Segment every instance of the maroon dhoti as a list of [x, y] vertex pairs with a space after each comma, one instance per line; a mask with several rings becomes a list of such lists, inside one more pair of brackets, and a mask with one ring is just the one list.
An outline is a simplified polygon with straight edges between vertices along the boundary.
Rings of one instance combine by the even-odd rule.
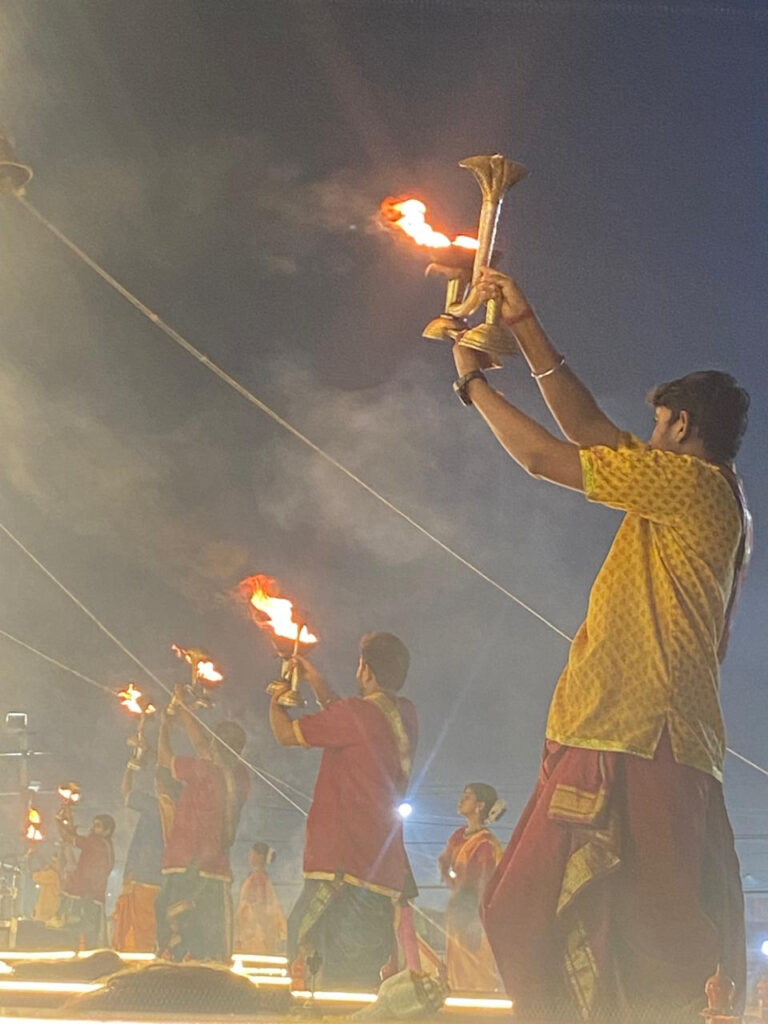
[[739, 867], [720, 783], [709, 774], [675, 763], [665, 731], [653, 760], [626, 754], [567, 747], [548, 741], [538, 783], [485, 894], [483, 910], [485, 926], [506, 988], [523, 1019], [625, 1020], [656, 1013], [666, 1022], [703, 1008], [705, 983], [720, 963], [737, 984], [737, 1000], [743, 998], [746, 968], [743, 905]]

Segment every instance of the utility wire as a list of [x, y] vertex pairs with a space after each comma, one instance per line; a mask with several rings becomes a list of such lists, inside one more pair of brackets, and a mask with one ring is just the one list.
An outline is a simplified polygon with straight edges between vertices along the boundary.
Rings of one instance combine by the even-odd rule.
[[5, 631], [0, 629], [0, 636], [36, 655], [47, 662], [75, 676], [85, 682], [114, 697], [114, 693], [105, 685], [87, 676], [75, 669], [46, 654], [28, 643], [13, 635]]
[[[94, 259], [84, 251], [21, 195], [15, 197], [22, 207], [103, 280], [174, 342], [232, 389], [324, 460], [346, 476], [374, 498], [470, 571], [529, 613], [570, 644], [573, 638], [541, 613], [471, 562], [365, 481], [270, 407], [220, 367], [118, 281]], [[115, 637], [62, 586], [73, 599], [149, 676], [159, 682]], [[758, 765], [728, 746], [727, 752], [767, 777], [768, 769]]]
[[[44, 575], [60, 589], [108, 638], [170, 697], [174, 692], [128, 648], [122, 642], [102, 621], [34, 555], [4, 524], [0, 523], [0, 531], [28, 557]], [[308, 812], [299, 805], [273, 782], [270, 778], [217, 736], [212, 728], [188, 707], [188, 711], [201, 727], [213, 737], [250, 771], [281, 796], [306, 818]]]
[[109, 285], [172, 340], [238, 394], [323, 459], [350, 479], [392, 512], [472, 572], [506, 596], [566, 640], [570, 641], [570, 637], [542, 614], [488, 575], [444, 542], [294, 426], [221, 368], [119, 282], [95, 260], [80, 248], [24, 198], [17, 195], [18, 202], [50, 232]]
[[[40, 658], [64, 671], [97, 688], [111, 697], [115, 697], [115, 692], [106, 685], [95, 680], [76, 669], [60, 661], [12, 634], [0, 628], [0, 636], [21, 647]], [[261, 773], [310, 803], [312, 797], [264, 769], [260, 768]]]

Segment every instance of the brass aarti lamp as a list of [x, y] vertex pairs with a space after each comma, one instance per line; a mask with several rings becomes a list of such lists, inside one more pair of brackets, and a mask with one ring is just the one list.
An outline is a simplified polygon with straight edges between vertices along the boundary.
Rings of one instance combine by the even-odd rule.
[[442, 254], [426, 267], [425, 276], [437, 274], [447, 278], [445, 303], [443, 312], [427, 324], [422, 333], [423, 338], [452, 343], [470, 327], [467, 318], [450, 312], [464, 303], [472, 275], [473, 251], [468, 249], [460, 250], [453, 245], [448, 255], [449, 263]]
[[297, 622], [296, 637], [291, 647], [286, 642], [288, 638], [273, 636], [273, 642], [276, 652], [281, 659], [281, 669], [279, 678], [270, 682], [265, 689], [272, 696], [279, 693], [278, 702], [281, 706], [291, 707], [305, 707], [307, 702], [301, 695], [299, 688], [298, 668], [292, 661], [300, 651], [302, 645], [299, 638], [305, 627], [305, 622]]
[[249, 613], [259, 628], [269, 635], [276, 653], [281, 660], [280, 676], [266, 685], [266, 692], [272, 696], [278, 695], [277, 700], [281, 706], [299, 708], [307, 705], [299, 690], [299, 678], [298, 669], [293, 660], [298, 654], [314, 645], [318, 638], [309, 631], [306, 625], [307, 615], [296, 607], [289, 599], [281, 595], [279, 586], [275, 578], [262, 574], [256, 574], [241, 581], [238, 588], [241, 595], [248, 604]]
[[[207, 709], [213, 706], [213, 693], [215, 689], [222, 681], [224, 677], [208, 653], [200, 648], [183, 648], [176, 644], [172, 644], [171, 649], [176, 656], [190, 665], [191, 677], [190, 681], [184, 688], [186, 695], [185, 702], [198, 709]], [[166, 711], [172, 715], [177, 702], [174, 696]]]
[[[446, 306], [446, 313], [459, 320], [467, 320], [482, 304], [478, 294], [477, 285], [482, 267], [489, 264], [493, 251], [496, 232], [502, 204], [507, 190], [524, 178], [529, 173], [523, 165], [507, 159], [499, 153], [494, 155], [470, 157], [460, 162], [459, 166], [471, 170], [481, 188], [482, 200], [477, 236], [478, 246], [475, 253], [469, 293], [464, 300]], [[492, 369], [501, 365], [500, 356], [517, 354], [517, 343], [513, 331], [501, 321], [499, 299], [493, 298], [486, 303], [485, 321], [467, 330], [458, 338], [459, 344], [484, 352], [490, 357]]]

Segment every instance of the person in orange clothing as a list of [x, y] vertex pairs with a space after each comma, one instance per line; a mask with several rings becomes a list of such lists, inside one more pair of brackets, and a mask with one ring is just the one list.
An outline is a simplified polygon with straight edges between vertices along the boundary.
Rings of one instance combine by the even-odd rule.
[[745, 933], [739, 867], [722, 791], [725, 734], [719, 698], [719, 663], [725, 655], [731, 614], [751, 545], [751, 520], [733, 463], [746, 428], [749, 396], [728, 373], [700, 370], [656, 387], [649, 397], [656, 419], [648, 444], [620, 430], [603, 412], [546, 335], [524, 294], [509, 277], [484, 267], [477, 286], [481, 299], [496, 298], [565, 441], [556, 437], [491, 388], [483, 372], [488, 356], [457, 344], [453, 352], [459, 377], [453, 387], [464, 403], [475, 407], [509, 455], [533, 477], [580, 492], [591, 501], [626, 513], [591, 591], [586, 619], [572, 641], [567, 665], [557, 683], [547, 722], [545, 751], [538, 783], [484, 896], [484, 923], [501, 974], [520, 1020], [563, 1016], [585, 1020], [656, 1016], [665, 1020], [702, 1007], [705, 982], [720, 963], [742, 999], [745, 986]]
[[[124, 773], [121, 790], [125, 806], [139, 815], [125, 859], [121, 889], [114, 906], [112, 941], [113, 948], [122, 952], [151, 952], [155, 950], [157, 939], [157, 923], [155, 906], [162, 882], [162, 863], [164, 848], [163, 817], [161, 813], [162, 800], [172, 801], [178, 794], [178, 785], [173, 781], [167, 768], [156, 767], [153, 752], [145, 748], [141, 757], [133, 756]], [[140, 778], [143, 782], [135, 786]]]
[[461, 795], [457, 811], [466, 818], [467, 824], [453, 833], [438, 860], [441, 878], [452, 889], [446, 915], [447, 944], [446, 951], [447, 982], [452, 991], [494, 992], [502, 987], [491, 948], [481, 923], [479, 911], [482, 894], [502, 855], [503, 848], [498, 839], [488, 827], [504, 813], [506, 806], [492, 786], [481, 782], [468, 784]]
[[33, 911], [34, 920], [46, 923], [54, 919], [58, 912], [61, 900], [61, 890], [62, 874], [60, 854], [58, 848], [52, 858], [42, 866], [36, 867], [30, 864], [32, 880], [37, 888], [37, 897]]
[[266, 842], [257, 841], [251, 848], [249, 860], [252, 869], [242, 885], [235, 916], [234, 952], [270, 955], [281, 955], [285, 953], [287, 927], [286, 918], [275, 892], [267, 870], [275, 854]]

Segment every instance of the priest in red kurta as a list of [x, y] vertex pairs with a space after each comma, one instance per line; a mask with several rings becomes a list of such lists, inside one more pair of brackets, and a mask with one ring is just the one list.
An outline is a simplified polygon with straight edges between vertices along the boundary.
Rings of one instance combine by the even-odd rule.
[[322, 962], [320, 978], [323, 987], [372, 988], [378, 984], [380, 970], [391, 958], [395, 947], [394, 912], [398, 903], [415, 895], [415, 885], [403, 842], [402, 821], [396, 809], [407, 788], [417, 736], [416, 712], [412, 702], [397, 695], [404, 683], [409, 663], [408, 649], [391, 633], [371, 633], [362, 637], [356, 678], [360, 695], [341, 699], [305, 658], [295, 659], [302, 678], [312, 687], [322, 711], [293, 721], [274, 698], [269, 716], [275, 737], [283, 746], [322, 747], [323, 753], [307, 824], [304, 863], [305, 886], [290, 916], [288, 934], [289, 955], [303, 962], [310, 953], [319, 952]]

